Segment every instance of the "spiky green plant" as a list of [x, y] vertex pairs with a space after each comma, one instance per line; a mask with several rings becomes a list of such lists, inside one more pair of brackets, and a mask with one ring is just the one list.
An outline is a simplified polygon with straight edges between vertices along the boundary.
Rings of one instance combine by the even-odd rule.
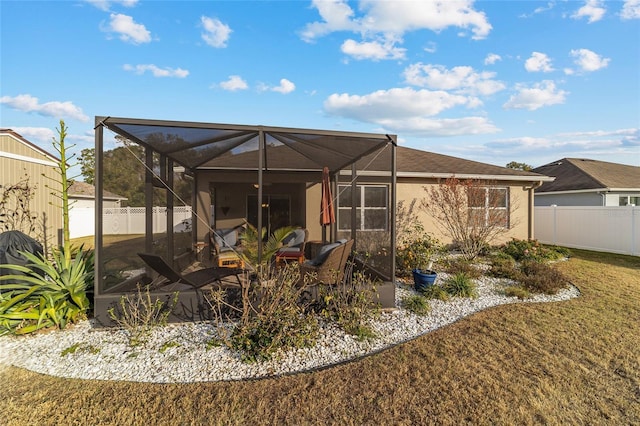
[[478, 295], [476, 286], [472, 279], [464, 272], [460, 272], [446, 279], [443, 287], [446, 292], [452, 296], [476, 298]]
[[[242, 243], [242, 256], [246, 263], [257, 270], [259, 270], [270, 262], [275, 253], [283, 246], [283, 240], [289, 234], [297, 228], [291, 227], [283, 227], [275, 230], [262, 245], [262, 253], [259, 257], [258, 246], [259, 238], [263, 240], [266, 234], [266, 228], [263, 228], [260, 237], [258, 235], [258, 230], [252, 225], [247, 222], [246, 228], [240, 236]], [[260, 257], [260, 263], [258, 260]]]
[[[20, 252], [28, 262], [26, 265], [0, 265], [0, 268], [12, 270], [17, 273], [0, 276], [0, 328], [0, 334], [12, 333], [25, 334], [44, 328], [55, 327], [62, 329], [68, 324], [85, 318], [90, 305], [86, 292], [88, 285], [93, 281], [93, 251], [83, 251], [81, 246], [73, 256], [67, 256], [64, 247], [53, 251], [50, 261], [43, 256], [25, 252]], [[67, 257], [71, 259], [70, 263], [66, 262]]]

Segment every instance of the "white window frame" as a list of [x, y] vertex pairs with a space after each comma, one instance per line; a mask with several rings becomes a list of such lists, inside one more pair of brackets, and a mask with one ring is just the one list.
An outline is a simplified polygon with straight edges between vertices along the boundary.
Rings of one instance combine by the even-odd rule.
[[[360, 210], [360, 227], [355, 229], [361, 231], [387, 231], [389, 228], [389, 186], [382, 184], [358, 184], [355, 186], [360, 188], [360, 207], [353, 206], [354, 209]], [[384, 188], [385, 194], [385, 207], [367, 207], [365, 204], [365, 193], [367, 188]], [[365, 228], [366, 219], [366, 212], [375, 210], [378, 211], [383, 210], [385, 214], [384, 217], [384, 228], [379, 228], [371, 229]], [[352, 206], [341, 206], [338, 202], [338, 213], [341, 211], [347, 210], [351, 211]], [[352, 185], [345, 184], [341, 184], [337, 187], [340, 194], [346, 187], [350, 188]], [[351, 229], [343, 229], [339, 220], [338, 223], [338, 231], [345, 231]], [[338, 200], [341, 198], [337, 196]]]
[[[485, 226], [489, 224], [490, 212], [493, 210], [504, 210], [505, 214], [505, 223], [501, 227], [506, 229], [510, 229], [510, 192], [509, 187], [502, 187], [488, 186], [490, 187], [485, 187], [473, 188], [479, 190], [484, 190], [485, 194], [484, 199], [484, 206], [480, 206], [474, 207], [468, 206], [469, 210], [484, 210]], [[493, 191], [504, 191], [505, 197], [504, 203], [504, 207], [491, 207], [490, 204], [491, 197], [490, 196], [490, 192]]]
[[[631, 200], [629, 199], [634, 198], [640, 198], [640, 194], [633, 194], [629, 195], [620, 195], [619, 198], [619, 206], [628, 206], [632, 204], [635, 206], [639, 205], [638, 204], [634, 204], [630, 202]], [[625, 204], [622, 204], [622, 200], [625, 200]]]

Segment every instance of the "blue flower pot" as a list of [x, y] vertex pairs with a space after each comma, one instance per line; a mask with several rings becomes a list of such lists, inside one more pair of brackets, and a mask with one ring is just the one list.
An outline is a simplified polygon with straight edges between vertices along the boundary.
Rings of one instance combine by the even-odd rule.
[[426, 270], [414, 269], [412, 270], [414, 281], [414, 287], [416, 291], [424, 291], [428, 287], [434, 285], [435, 281], [437, 277], [437, 273], [432, 270]]

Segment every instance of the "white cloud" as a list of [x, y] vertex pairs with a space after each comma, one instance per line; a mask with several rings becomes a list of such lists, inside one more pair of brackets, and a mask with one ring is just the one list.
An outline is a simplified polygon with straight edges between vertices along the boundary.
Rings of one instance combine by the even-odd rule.
[[606, 8], [602, 7], [602, 2], [599, 0], [587, 0], [584, 5], [575, 12], [571, 17], [574, 19], [580, 19], [584, 17], [588, 18], [588, 23], [596, 22], [602, 19], [606, 12]]
[[337, 31], [358, 31], [358, 22], [350, 20], [354, 16], [354, 12], [346, 2], [342, 0], [313, 0], [312, 4], [318, 11], [323, 21], [321, 22], [315, 22], [307, 24], [305, 29], [300, 34], [302, 39], [308, 42], [325, 35]]
[[434, 42], [428, 42], [424, 48], [423, 50], [429, 53], [435, 53], [437, 50], [437, 44]]
[[507, 109], [527, 109], [531, 111], [547, 106], [564, 103], [567, 92], [562, 90], [557, 89], [554, 82], [549, 80], [545, 80], [531, 87], [527, 87], [523, 85], [516, 85], [517, 92], [502, 106]]
[[119, 4], [125, 7], [132, 7], [138, 4], [138, 0], [85, 0], [86, 2], [91, 4], [97, 8], [106, 11], [110, 10], [112, 4]]
[[247, 90], [248, 86], [245, 80], [243, 80], [240, 76], [236, 75], [232, 75], [225, 81], [219, 83], [219, 86], [225, 90], [230, 91]]
[[50, 142], [53, 138], [58, 136], [56, 132], [52, 129], [44, 127], [14, 127], [11, 129], [19, 134], [29, 141], [33, 141]]
[[417, 63], [409, 66], [404, 70], [403, 74], [406, 82], [415, 86], [426, 87], [438, 90], [450, 90], [460, 94], [469, 94], [490, 95], [502, 90], [505, 88], [504, 83], [492, 79], [497, 75], [493, 72], [476, 72], [472, 67], [466, 66], [460, 66], [448, 69], [440, 65], [425, 65], [421, 63]]
[[[396, 59], [401, 50], [393, 45], [402, 41], [403, 34], [413, 31], [428, 30], [439, 32], [451, 27], [461, 28], [470, 31], [472, 39], [482, 39], [487, 37], [492, 28], [485, 14], [474, 9], [472, 0], [466, 0], [442, 2], [426, 1], [403, 1], [399, 2], [368, 0], [362, 0], [359, 5], [362, 15], [358, 17], [345, 0], [313, 0], [313, 5], [318, 11], [322, 20], [307, 24], [300, 34], [302, 39], [309, 42], [333, 32], [346, 31], [357, 33], [362, 37], [362, 41], [347, 40], [343, 45], [343, 52], [356, 55], [359, 59], [365, 58], [378, 59]], [[380, 50], [387, 51], [386, 55], [381, 55]]]
[[523, 14], [518, 17], [522, 18], [530, 18], [537, 14], [543, 13], [552, 9], [556, 6], [554, 1], [550, 1], [544, 6], [537, 7], [532, 13], [528, 14]]
[[630, 19], [640, 19], [640, 0], [626, 0], [624, 3], [620, 14], [621, 18], [625, 20]]
[[201, 35], [203, 40], [209, 45], [216, 48], [222, 48], [226, 47], [232, 30], [229, 26], [221, 22], [219, 19], [202, 16], [201, 21], [205, 31]]
[[377, 41], [367, 42], [359, 42], [349, 39], [342, 44], [341, 49], [342, 52], [359, 60], [364, 59], [380, 60], [383, 59], [404, 59], [406, 50], [407, 49], [395, 47], [394, 43], [387, 41], [382, 43]]
[[81, 108], [77, 107], [70, 101], [61, 102], [57, 101], [53, 101], [40, 104], [39, 99], [28, 94], [21, 94], [15, 97], [5, 96], [0, 97], [0, 103], [17, 110], [25, 112], [33, 112], [43, 116], [54, 117], [60, 119], [76, 119], [85, 122], [90, 118], [84, 114]]
[[574, 62], [580, 69], [581, 71], [588, 72], [596, 71], [603, 68], [606, 68], [610, 62], [610, 58], [604, 58], [592, 51], [587, 49], [578, 49], [570, 51], [570, 55], [575, 58], [576, 58]]
[[468, 106], [474, 102], [474, 98], [470, 98], [441, 91], [417, 90], [410, 88], [393, 88], [393, 89], [377, 91], [364, 96], [344, 94], [333, 94], [324, 101], [324, 109], [329, 114], [378, 125], [387, 130], [405, 134], [411, 133], [423, 136], [452, 136], [456, 135], [493, 133], [500, 130], [485, 117], [438, 118], [432, 117], [442, 112], [460, 105]]
[[442, 119], [419, 117], [411, 117], [407, 119], [393, 119], [379, 120], [377, 123], [383, 126], [386, 130], [397, 132], [417, 134], [421, 136], [452, 136], [471, 135], [495, 133], [501, 130], [484, 117], [479, 117], [474, 116], [449, 119]]
[[169, 77], [184, 78], [189, 75], [189, 71], [179, 68], [175, 69], [167, 67], [165, 68], [160, 68], [153, 64], [139, 64], [134, 66], [127, 64], [123, 65], [124, 70], [133, 72], [140, 75], [145, 73], [147, 71], [151, 72], [154, 77]]
[[[490, 153], [492, 157], [501, 156], [516, 158], [531, 158], [535, 156], [541, 158], [546, 158], [550, 161], [565, 157], [596, 158], [602, 159], [608, 156], [637, 156], [637, 150], [640, 145], [640, 129], [636, 128], [609, 131], [569, 132], [556, 134], [545, 137], [533, 137], [525, 136], [493, 141], [484, 145], [485, 151]], [[536, 166], [540, 164], [532, 164]]]
[[417, 90], [408, 88], [394, 88], [387, 90], [380, 90], [366, 95], [332, 94], [324, 101], [324, 108], [327, 113], [367, 122], [379, 123], [390, 120], [400, 120], [404, 121], [436, 115], [448, 109], [469, 104], [471, 100], [464, 96], [451, 94], [444, 91]]
[[136, 23], [131, 16], [113, 13], [110, 16], [110, 21], [105, 31], [117, 33], [122, 41], [135, 44], [148, 43], [151, 41], [151, 34], [145, 27], [143, 24]]
[[487, 65], [492, 65], [499, 61], [503, 60], [502, 59], [500, 55], [492, 53], [491, 53], [487, 55], [484, 61], [484, 64]]
[[552, 67], [550, 58], [546, 54], [538, 52], [533, 52], [530, 58], [525, 61], [525, 69], [530, 72], [549, 72], [554, 71], [554, 68]]
[[287, 79], [284, 78], [280, 80], [280, 85], [275, 87], [273, 87], [269, 90], [285, 94], [292, 93], [295, 89], [295, 84]]

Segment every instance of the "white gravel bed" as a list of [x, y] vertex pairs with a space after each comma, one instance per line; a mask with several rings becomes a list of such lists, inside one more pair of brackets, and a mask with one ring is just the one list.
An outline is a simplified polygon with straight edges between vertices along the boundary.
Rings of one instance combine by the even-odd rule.
[[[504, 296], [501, 291], [509, 280], [484, 277], [478, 280], [478, 299], [452, 298], [446, 302], [430, 300], [431, 312], [424, 316], [418, 316], [401, 308], [401, 299], [415, 293], [411, 287], [398, 282], [396, 290], [396, 310], [384, 313], [371, 324], [377, 337], [360, 342], [330, 323], [322, 325], [319, 341], [314, 347], [280, 353], [270, 361], [249, 364], [241, 361], [239, 354], [225, 347], [209, 347], [208, 342], [218, 334], [212, 323], [187, 323], [155, 328], [144, 345], [133, 347], [129, 346], [127, 333], [122, 330], [94, 328], [92, 321], [84, 321], [65, 330], [18, 337], [14, 336], [0, 336], [0, 364], [16, 366], [40, 373], [69, 378], [166, 383], [173, 383], [238, 380], [282, 375], [311, 370], [351, 360], [415, 338], [477, 312], [494, 306], [511, 303], [552, 302], [571, 299], [580, 295], [579, 290], [572, 286], [552, 296], [537, 295], [525, 300]], [[438, 280], [444, 279], [444, 274], [439, 274]]]

